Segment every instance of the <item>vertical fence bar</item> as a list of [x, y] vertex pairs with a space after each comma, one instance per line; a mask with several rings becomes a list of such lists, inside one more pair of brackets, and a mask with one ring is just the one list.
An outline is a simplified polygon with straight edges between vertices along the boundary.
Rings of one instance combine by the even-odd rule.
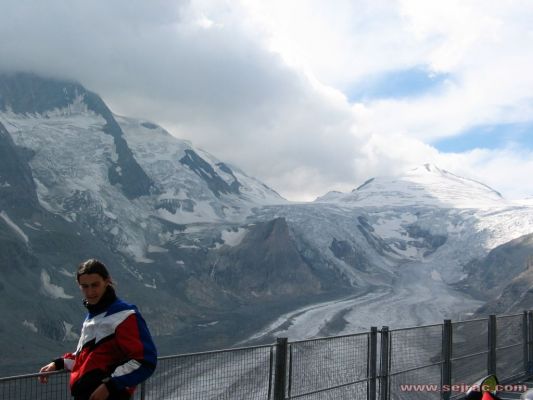
[[489, 315], [488, 326], [488, 351], [487, 370], [488, 374], [496, 374], [496, 340], [497, 342], [496, 334], [497, 330], [496, 329], [496, 315]]
[[533, 313], [532, 311], [528, 311], [528, 374], [533, 374]]
[[288, 350], [289, 350], [288, 355], [289, 356], [288, 361], [289, 366], [288, 369], [288, 381], [287, 385], [288, 387], [288, 391], [287, 395], [289, 400], [291, 398], [292, 386], [292, 372], [293, 352], [293, 346], [289, 345]]
[[381, 332], [381, 350], [380, 373], [380, 400], [389, 400], [389, 372], [390, 364], [389, 360], [390, 338], [390, 334], [388, 326], [383, 326]]
[[145, 400], [145, 382], [142, 382], [140, 386], [140, 400]]
[[287, 371], [287, 358], [288, 338], [277, 338], [276, 345], [276, 355], [274, 387], [274, 400], [285, 400], [286, 379]]
[[377, 327], [371, 327], [369, 338], [368, 363], [368, 381], [367, 400], [376, 400], [376, 386], [377, 364]]
[[452, 364], [451, 365], [452, 349], [453, 341], [452, 334], [453, 330], [451, 320], [444, 320], [442, 335], [442, 362], [443, 360], [441, 375], [441, 399], [445, 400], [449, 400], [451, 396]]
[[273, 370], [274, 350], [274, 345], [270, 347], [269, 367], [269, 376], [268, 391], [267, 400], [271, 400], [272, 390], [272, 384], [273, 384], [272, 380], [274, 372]]
[[529, 367], [528, 352], [528, 318], [527, 311], [523, 311], [522, 325], [522, 329], [523, 351], [523, 360], [524, 372], [527, 376]]

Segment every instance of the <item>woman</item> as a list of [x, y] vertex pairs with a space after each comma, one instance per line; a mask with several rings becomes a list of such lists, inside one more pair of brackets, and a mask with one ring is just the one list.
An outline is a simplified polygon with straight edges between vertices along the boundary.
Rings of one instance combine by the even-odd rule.
[[[128, 304], [117, 298], [110, 275], [104, 264], [97, 260], [91, 259], [80, 264], [77, 271], [77, 281], [84, 296], [84, 304], [88, 310], [88, 314], [84, 322], [76, 352], [68, 353], [41, 368], [40, 372], [56, 371], [65, 368], [71, 371], [70, 382], [71, 393], [75, 400], [125, 400], [131, 397], [137, 385], [147, 379], [155, 369], [157, 358], [157, 352], [146, 324], [136, 306]], [[39, 379], [45, 384], [46, 375]]]

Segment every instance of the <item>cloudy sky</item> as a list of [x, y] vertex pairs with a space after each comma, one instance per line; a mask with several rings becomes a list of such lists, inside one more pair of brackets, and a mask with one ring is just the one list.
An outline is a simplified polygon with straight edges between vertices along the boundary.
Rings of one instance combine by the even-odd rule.
[[115, 113], [147, 119], [255, 176], [291, 200], [310, 200], [330, 190], [349, 191], [372, 176], [396, 174], [421, 163], [433, 163], [449, 171], [485, 182], [509, 198], [533, 197], [533, 24], [533, 2], [529, 0], [165, 0], [46, 0], [2, 0], [0, 18], [0, 71], [24, 70], [60, 78], [74, 79], [101, 95]]

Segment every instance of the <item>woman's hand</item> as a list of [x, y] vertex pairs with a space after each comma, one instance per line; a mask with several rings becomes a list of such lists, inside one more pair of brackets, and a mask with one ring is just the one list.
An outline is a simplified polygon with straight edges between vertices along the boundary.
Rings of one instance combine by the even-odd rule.
[[[56, 370], [56, 367], [54, 362], [52, 362], [42, 367], [39, 372], [51, 372]], [[48, 381], [48, 376], [46, 375], [42, 375], [38, 377], [38, 378], [41, 383], [47, 383]]]
[[91, 395], [88, 400], [105, 400], [109, 397], [109, 392], [105, 384], [100, 384], [97, 388]]

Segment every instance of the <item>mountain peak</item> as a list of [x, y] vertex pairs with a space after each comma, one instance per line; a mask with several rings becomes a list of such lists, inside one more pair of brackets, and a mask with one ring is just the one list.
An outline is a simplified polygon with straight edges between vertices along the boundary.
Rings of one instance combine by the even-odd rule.
[[[330, 200], [345, 203], [350, 203], [357, 206], [432, 206], [446, 208], [482, 208], [496, 206], [502, 206], [505, 202], [500, 193], [486, 185], [477, 181], [459, 176], [431, 164], [424, 164], [408, 171], [398, 176], [386, 176], [371, 178], [350, 193]], [[321, 199], [322, 201], [330, 199]]]
[[418, 166], [408, 171], [407, 170], [407, 174], [427, 174], [444, 175], [449, 173], [448, 171], [441, 169], [437, 166], [433, 164], [429, 163], [427, 163], [420, 166]]
[[0, 74], [0, 113], [15, 114], [18, 119], [30, 118], [42, 116], [51, 117], [58, 111], [61, 115], [65, 109], [68, 115], [77, 115], [89, 111], [101, 117], [106, 122], [101, 131], [113, 138], [116, 155], [115, 159], [110, 159], [108, 167], [108, 179], [114, 185], [118, 185], [126, 196], [131, 199], [149, 194], [154, 188], [153, 183], [134, 158], [128, 145], [124, 139], [122, 130], [104, 101], [96, 94], [85, 89], [81, 84], [70, 81], [43, 77], [30, 73], [18, 72], [9, 74]]
[[4, 73], [0, 74], [0, 111], [10, 111], [16, 114], [43, 114], [58, 109], [64, 109], [75, 103], [78, 98], [85, 95], [87, 91], [81, 84], [72, 81], [41, 77], [32, 73], [20, 72], [15, 73]]
[[317, 202], [324, 202], [336, 200], [344, 195], [345, 194], [339, 191], [329, 191], [329, 192], [322, 196], [317, 197], [314, 201]]

